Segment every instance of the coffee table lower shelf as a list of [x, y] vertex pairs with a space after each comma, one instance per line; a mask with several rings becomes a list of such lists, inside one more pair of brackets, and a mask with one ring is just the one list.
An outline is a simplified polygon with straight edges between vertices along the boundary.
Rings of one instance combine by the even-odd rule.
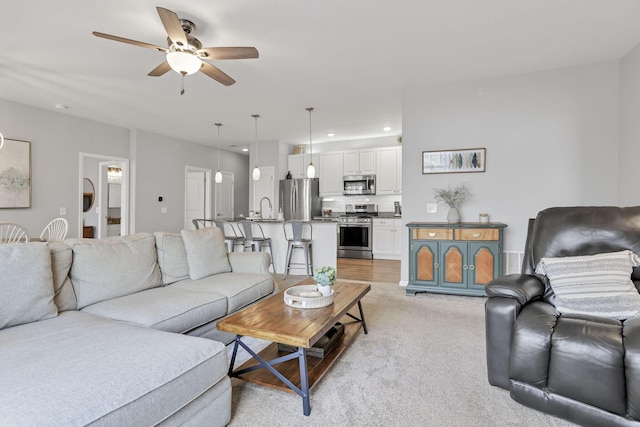
[[[319, 358], [311, 356], [307, 356], [307, 366], [309, 389], [319, 382], [327, 371], [356, 338], [362, 328], [362, 322], [354, 320], [346, 316], [341, 321], [345, 327], [345, 332], [339, 343], [323, 358]], [[236, 376], [236, 378], [249, 382], [296, 394], [296, 392], [289, 387], [269, 371], [265, 369], [262, 369]], [[293, 359], [272, 366], [299, 388], [301, 387], [300, 369], [298, 359]], [[264, 360], [272, 360], [290, 353], [278, 350], [277, 343], [271, 343], [264, 349], [257, 354]], [[259, 364], [255, 359], [251, 358], [235, 370], [242, 370]]]

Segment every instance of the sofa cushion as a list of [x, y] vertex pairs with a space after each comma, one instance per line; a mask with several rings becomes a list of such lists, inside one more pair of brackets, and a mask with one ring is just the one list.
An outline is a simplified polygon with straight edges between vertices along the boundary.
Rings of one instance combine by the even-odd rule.
[[162, 276], [162, 281], [164, 285], [170, 284], [183, 279], [189, 278], [189, 266], [183, 240], [181, 234], [165, 232], [155, 232], [156, 244], [158, 261]]
[[542, 258], [535, 270], [536, 273], [547, 277], [555, 295], [555, 305], [560, 313], [574, 313], [624, 319], [638, 315], [640, 311], [640, 296], [631, 279], [632, 269], [640, 265], [640, 258], [629, 250], [616, 252], [572, 257]]
[[40, 242], [36, 243], [24, 243], [0, 244], [0, 298], [0, 329], [22, 324], [55, 317], [58, 313], [54, 300], [53, 278], [50, 253], [46, 243]]
[[76, 294], [78, 309], [94, 303], [138, 292], [143, 290], [161, 286], [161, 275], [157, 260], [157, 256], [154, 235], [147, 233], [136, 234], [101, 240], [93, 239], [69, 239], [64, 242], [73, 249], [73, 261], [70, 272], [71, 280]]
[[226, 348], [218, 342], [138, 327], [74, 311], [67, 311], [52, 319], [19, 326], [2, 331], [1, 359], [5, 368], [0, 371], [0, 384], [11, 384], [11, 387], [0, 387], [0, 424], [10, 426], [79, 426], [92, 425], [115, 426], [149, 426], [157, 424], [190, 403], [220, 381], [227, 382], [226, 375], [228, 369]]
[[187, 280], [174, 283], [170, 287], [183, 290], [206, 292], [211, 292], [224, 295], [228, 299], [227, 308], [227, 312], [232, 313], [243, 307], [268, 295], [274, 291], [274, 283], [271, 275], [246, 273], [223, 273], [196, 280]]
[[96, 315], [122, 321], [140, 326], [148, 327], [170, 332], [183, 333], [224, 316], [227, 312], [227, 300], [225, 296], [219, 293], [206, 293], [196, 292], [170, 287], [160, 287], [104, 301], [85, 307], [82, 311]]
[[207, 276], [232, 271], [227, 256], [223, 233], [220, 229], [213, 227], [206, 227], [198, 230], [182, 230], [181, 233], [184, 243], [186, 251], [189, 268], [189, 275], [192, 280], [200, 279]]
[[75, 310], [77, 306], [75, 294], [68, 274], [72, 263], [72, 251], [70, 247], [65, 244], [58, 242], [49, 242], [48, 245], [50, 252], [53, 277], [54, 293], [54, 301], [59, 311]]

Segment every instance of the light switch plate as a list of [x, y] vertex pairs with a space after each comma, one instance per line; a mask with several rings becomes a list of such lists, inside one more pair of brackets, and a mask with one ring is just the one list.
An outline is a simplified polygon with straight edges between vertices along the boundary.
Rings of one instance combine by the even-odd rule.
[[161, 212], [162, 214], [166, 214], [167, 212], [167, 207], [161, 207]]
[[66, 207], [61, 207], [59, 210], [59, 215], [63, 216], [67, 214], [67, 210]]
[[433, 203], [435, 204], [427, 204], [427, 213], [436, 213], [437, 211], [437, 204]]

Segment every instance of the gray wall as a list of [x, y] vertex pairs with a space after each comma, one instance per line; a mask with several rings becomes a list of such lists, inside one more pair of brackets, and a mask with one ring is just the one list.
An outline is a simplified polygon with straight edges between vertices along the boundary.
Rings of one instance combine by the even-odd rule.
[[[184, 174], [186, 165], [211, 169], [215, 171], [217, 163], [217, 149], [140, 131], [125, 129], [70, 116], [64, 113], [35, 108], [0, 99], [0, 131], [8, 138], [31, 141], [32, 169], [32, 207], [27, 209], [0, 209], [0, 221], [13, 221], [25, 225], [32, 236], [38, 236], [43, 228], [52, 219], [59, 216], [59, 208], [66, 207], [69, 224], [69, 237], [77, 237], [79, 201], [79, 158], [80, 152], [131, 159], [132, 184], [131, 193], [136, 231], [178, 231], [183, 228], [184, 204]], [[248, 156], [222, 150], [221, 155], [221, 169], [235, 173], [235, 212], [248, 212]], [[160, 205], [156, 198], [161, 195], [165, 197], [163, 205], [167, 206], [168, 214], [160, 214]]]
[[637, 164], [640, 156], [640, 44], [621, 60], [621, 77], [620, 82], [621, 104], [620, 127], [620, 152], [619, 175], [619, 189], [618, 194], [619, 204], [627, 206], [640, 204], [640, 193], [637, 186], [640, 181], [640, 169]]
[[[505, 250], [523, 250], [527, 219], [546, 207], [553, 206], [618, 204], [618, 128], [620, 97], [619, 60], [577, 67], [481, 81], [450, 84], [433, 87], [407, 87], [403, 99], [403, 223], [415, 221], [446, 221], [447, 208], [439, 205], [437, 214], [426, 214], [426, 205], [433, 202], [433, 189], [468, 182], [474, 197], [461, 208], [462, 221], [477, 221], [479, 212], [489, 212], [491, 221], [508, 223], [505, 235]], [[423, 175], [421, 171], [421, 151], [487, 147], [486, 173], [431, 174]], [[407, 232], [403, 234], [402, 280], [408, 280]]]

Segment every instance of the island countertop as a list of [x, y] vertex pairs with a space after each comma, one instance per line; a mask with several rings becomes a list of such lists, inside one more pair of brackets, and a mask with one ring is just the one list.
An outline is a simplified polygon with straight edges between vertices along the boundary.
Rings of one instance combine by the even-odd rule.
[[[337, 217], [334, 221], [323, 218], [310, 221], [312, 225], [312, 236], [313, 246], [312, 257], [313, 267], [330, 266], [337, 268]], [[265, 236], [272, 238], [273, 250], [273, 258], [276, 273], [283, 274], [284, 272], [288, 243], [285, 238], [283, 226], [284, 220], [254, 218], [250, 220], [259, 224], [262, 229]], [[292, 257], [290, 274], [297, 275], [301, 275], [305, 274], [305, 270], [299, 264], [304, 262], [303, 250], [293, 250]], [[246, 220], [248, 218], [236, 218], [232, 221], [237, 230], [240, 221]]]

